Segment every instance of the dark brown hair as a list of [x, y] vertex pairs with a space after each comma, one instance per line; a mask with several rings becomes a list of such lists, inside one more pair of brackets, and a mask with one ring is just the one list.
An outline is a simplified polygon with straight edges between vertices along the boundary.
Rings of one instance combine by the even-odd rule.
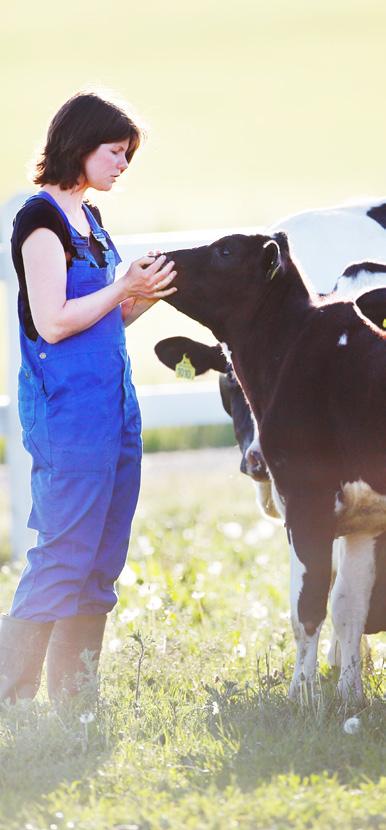
[[129, 145], [125, 158], [130, 162], [144, 135], [143, 130], [135, 124], [123, 108], [92, 93], [78, 93], [68, 100], [59, 110], [50, 123], [45, 147], [37, 164], [33, 180], [35, 184], [58, 184], [64, 190], [74, 187], [83, 171], [84, 158], [101, 144], [129, 140]]

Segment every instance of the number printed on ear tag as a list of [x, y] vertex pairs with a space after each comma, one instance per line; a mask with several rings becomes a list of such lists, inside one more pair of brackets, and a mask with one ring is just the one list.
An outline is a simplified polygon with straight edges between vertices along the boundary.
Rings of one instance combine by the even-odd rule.
[[193, 380], [195, 377], [196, 371], [189, 358], [186, 354], [184, 354], [182, 360], [176, 364], [175, 371], [176, 376], [178, 379]]

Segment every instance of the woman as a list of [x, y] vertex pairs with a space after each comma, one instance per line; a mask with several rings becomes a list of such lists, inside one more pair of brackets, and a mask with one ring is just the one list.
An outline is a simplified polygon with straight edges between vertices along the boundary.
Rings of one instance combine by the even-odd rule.
[[123, 109], [97, 95], [80, 93], [65, 102], [50, 124], [46, 145], [33, 180], [42, 188], [26, 202], [15, 218], [11, 249], [19, 281], [19, 314], [22, 363], [19, 375], [19, 408], [25, 446], [32, 456], [32, 509], [28, 525], [38, 531], [37, 545], [28, 552], [28, 563], [20, 579], [9, 615], [0, 619], [0, 699], [32, 698], [37, 692], [46, 650], [49, 698], [77, 691], [80, 673], [85, 669], [81, 656], [86, 649], [93, 654], [92, 670], [96, 672], [107, 614], [117, 601], [113, 586], [124, 565], [139, 490], [141, 450], [140, 415], [125, 344], [124, 329], [156, 301], [178, 289], [169, 286], [177, 273], [164, 257], [150, 254], [132, 263], [125, 275], [114, 283], [115, 267], [121, 260], [107, 232], [102, 228], [99, 211], [83, 200], [88, 187], [107, 192], [126, 169], [141, 141], [141, 131]]

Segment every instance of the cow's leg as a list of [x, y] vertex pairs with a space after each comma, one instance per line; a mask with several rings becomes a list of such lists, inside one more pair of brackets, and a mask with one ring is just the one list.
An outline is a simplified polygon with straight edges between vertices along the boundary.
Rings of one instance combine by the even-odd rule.
[[296, 699], [300, 685], [303, 680], [308, 683], [314, 681], [317, 659], [317, 652], [318, 644], [322, 622], [312, 635], [308, 635], [299, 619], [298, 612], [298, 603], [300, 594], [303, 587], [303, 578], [306, 568], [298, 558], [291, 542], [290, 544], [291, 567], [290, 580], [291, 620], [296, 646], [296, 661], [289, 691], [289, 696], [292, 700]]
[[331, 577], [331, 570], [334, 520], [333, 515], [333, 499], [326, 497], [322, 499], [318, 496], [313, 497], [312, 492], [288, 498], [286, 514], [291, 552], [291, 610], [292, 622], [297, 648], [297, 656], [295, 668], [290, 688], [290, 697], [295, 697], [301, 680], [311, 681], [315, 673], [319, 635], [325, 616]]
[[[340, 667], [341, 663], [341, 657], [339, 641], [334, 626], [333, 628], [331, 638], [330, 646], [327, 657], [328, 662], [331, 668]], [[341, 537], [334, 541], [333, 548], [332, 576], [331, 583], [332, 587], [335, 582], [338, 570], [340, 557], [340, 549], [343, 542]]]
[[375, 539], [364, 534], [353, 534], [345, 538], [341, 549], [339, 566], [337, 575], [332, 592], [332, 607], [333, 623], [339, 639], [341, 652], [341, 670], [338, 686], [338, 690], [344, 700], [354, 697], [361, 699], [363, 695], [361, 675], [360, 645], [366, 622], [372, 590], [375, 578]]

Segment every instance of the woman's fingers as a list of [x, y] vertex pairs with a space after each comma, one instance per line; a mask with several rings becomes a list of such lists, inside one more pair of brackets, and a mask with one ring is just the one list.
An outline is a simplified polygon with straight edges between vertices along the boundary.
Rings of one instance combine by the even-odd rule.
[[169, 285], [174, 279], [177, 275], [177, 271], [172, 271], [171, 273], [166, 275], [163, 279], [159, 280], [153, 284], [153, 291], [161, 291]]
[[152, 276], [158, 272], [164, 265], [166, 261], [166, 255], [162, 255], [154, 259], [144, 257], [143, 260], [148, 259], [149, 263], [145, 269], [147, 276]]
[[171, 287], [171, 288], [164, 290], [154, 292], [152, 296], [154, 298], [161, 299], [176, 292], [178, 290], [177, 287]]

